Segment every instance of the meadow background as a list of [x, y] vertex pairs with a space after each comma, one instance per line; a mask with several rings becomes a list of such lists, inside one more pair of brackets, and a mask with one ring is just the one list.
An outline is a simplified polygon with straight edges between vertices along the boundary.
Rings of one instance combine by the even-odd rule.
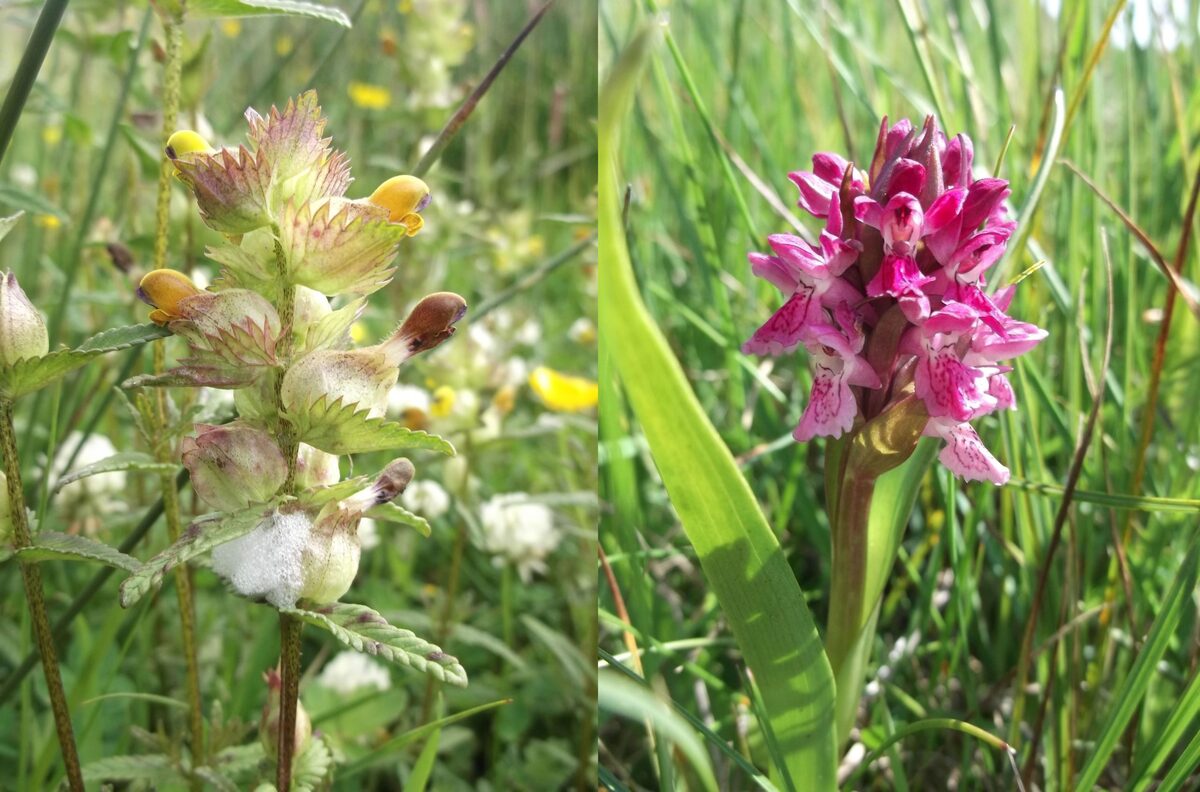
[[[823, 507], [823, 444], [791, 441], [811, 383], [805, 355], [771, 361], [744, 357], [737, 348], [777, 306], [775, 292], [752, 276], [744, 254], [764, 248], [767, 233], [820, 229], [797, 206], [788, 171], [809, 169], [813, 152], [830, 150], [868, 163], [881, 117], [921, 119], [934, 112], [949, 136], [963, 131], [974, 139], [976, 171], [989, 172], [999, 160], [1022, 226], [991, 278], [1003, 283], [1025, 275], [1010, 314], [1048, 329], [1050, 338], [1015, 364], [1018, 411], [983, 420], [980, 435], [1014, 473], [1006, 488], [960, 483], [936, 462], [923, 481], [881, 614], [859, 725], [840, 775], [852, 789], [1015, 789], [1017, 769], [1030, 789], [1074, 789], [1082, 767], [1098, 753], [1101, 789], [1197, 788], [1200, 628], [1193, 584], [1173, 607], [1163, 606], [1173, 581], [1195, 581], [1193, 543], [1200, 513], [1200, 417], [1193, 400], [1200, 384], [1200, 320], [1171, 290], [1160, 261], [1178, 269], [1195, 306], [1196, 246], [1186, 241], [1184, 216], [1197, 173], [1199, 8], [1195, 2], [1032, 2], [904, 0], [850, 4], [798, 0], [653, 3], [600, 4], [601, 74], [658, 9], [673, 40], [655, 50], [624, 128], [620, 175], [630, 186], [625, 228], [642, 296], [672, 346], [707, 414], [737, 459], [822, 626], [827, 608], [830, 531]], [[602, 543], [614, 572], [600, 589], [602, 666], [619, 665], [671, 705], [628, 720], [600, 708], [600, 776], [608, 788], [653, 789], [700, 784], [695, 757], [663, 747], [686, 731], [704, 741], [703, 761], [724, 789], [755, 788], [770, 762], [743, 664], [616, 381], [603, 381], [601, 443]], [[1040, 614], [1024, 696], [1013, 691], [1025, 627], [1035, 607]], [[1014, 762], [1001, 750], [932, 718], [962, 719], [1013, 745]], [[904, 737], [866, 767], [863, 756], [903, 729]], [[1103, 743], [1097, 740], [1118, 715], [1131, 725]], [[1035, 589], [1052, 544], [1044, 596], [1035, 603]], [[1112, 334], [1111, 363], [1101, 373], [1107, 332]], [[1066, 487], [1075, 489], [1056, 529]]]
[[[426, 178], [435, 196], [422, 233], [404, 246], [396, 280], [376, 296], [353, 335], [366, 344], [387, 336], [415, 299], [436, 289], [461, 292], [472, 308], [452, 342], [404, 367], [388, 416], [442, 433], [461, 451], [455, 460], [415, 457], [419, 477], [405, 505], [431, 519], [432, 537], [383, 523], [361, 529], [374, 537], [347, 600], [370, 603], [392, 622], [426, 636], [460, 659], [471, 677], [467, 690], [443, 688], [406, 669], [340, 653], [341, 646], [322, 630], [306, 629], [301, 699], [336, 763], [332, 788], [549, 789], [594, 784], [596, 431], [594, 237], [596, 8], [586, 0], [565, 0], [547, 12]], [[152, 258], [162, 103], [164, 30], [147, 2], [74, 2], [67, 11], [0, 169], [0, 214], [26, 213], [0, 247], [0, 258], [51, 322], [53, 348], [110, 327], [144, 322], [148, 309], [133, 294]], [[311, 87], [318, 91], [336, 148], [347, 151], [355, 169], [351, 197], [366, 195], [386, 177], [407, 171], [541, 3], [456, 0], [346, 0], [339, 4], [353, 27], [302, 17], [187, 17], [179, 126], [198, 129], [217, 145], [242, 142], [246, 106], [264, 111]], [[113, 757], [164, 754], [177, 758], [186, 720], [178, 614], [171, 583], [127, 613], [116, 602], [118, 575], [94, 585], [98, 567], [74, 563], [43, 564], [51, 622], [67, 618], [58, 645], [84, 769], [92, 779], [128, 780], [137, 788], [187, 788], [167, 770]], [[17, 407], [26, 493], [40, 529], [86, 534], [117, 546], [134, 533], [158, 496], [156, 475], [131, 472], [92, 477], [43, 500], [57, 477], [120, 451], [147, 450], [115, 385], [150, 368], [150, 352], [143, 348], [101, 359]], [[194, 573], [202, 691], [210, 740], [253, 745], [266, 690], [262, 675], [278, 658], [279, 634], [270, 611], [229, 595], [211, 571]], [[62, 773], [41, 671], [18, 672], [33, 646], [16, 562], [0, 566], [0, 788], [53, 789]], [[213, 239], [181, 184], [172, 186], [168, 264], [202, 282], [216, 274], [202, 252]], [[13, 75], [41, 3], [7, 3], [0, 7], [0, 80]], [[228, 417], [232, 404], [215, 391], [193, 406], [191, 391], [174, 391], [175, 405], [188, 416]], [[168, 544], [161, 521], [127, 551], [143, 561]], [[428, 723], [492, 703], [429, 738]], [[374, 471], [390, 458], [379, 453], [356, 464]], [[204, 510], [184, 488], [184, 517]], [[252, 788], [259, 779], [246, 769], [237, 788]], [[183, 351], [168, 339], [170, 358]]]

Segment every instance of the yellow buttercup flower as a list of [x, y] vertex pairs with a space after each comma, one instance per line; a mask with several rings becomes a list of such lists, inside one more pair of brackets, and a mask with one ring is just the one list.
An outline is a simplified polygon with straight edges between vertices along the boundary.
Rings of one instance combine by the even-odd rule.
[[433, 399], [430, 408], [430, 414], [434, 417], [439, 418], [443, 418], [449, 415], [453, 408], [456, 400], [456, 394], [454, 389], [444, 384], [433, 391]]
[[46, 229], [51, 230], [61, 227], [62, 223], [58, 216], [51, 214], [39, 214], [34, 217], [34, 222], [39, 226]]
[[231, 38], [235, 38], [239, 36], [242, 28], [241, 22], [237, 19], [226, 19], [221, 22], [220, 29], [225, 36]]
[[391, 93], [386, 87], [367, 83], [353, 81], [348, 84], [348, 96], [354, 104], [360, 108], [378, 110], [388, 108], [391, 103]]
[[544, 366], [539, 366], [530, 374], [529, 381], [530, 386], [548, 408], [555, 411], [564, 412], [582, 411], [595, 407], [598, 401], [598, 384], [587, 379], [563, 374]]
[[43, 127], [42, 132], [42, 140], [49, 146], [54, 146], [61, 142], [63, 135], [62, 127], [54, 125]]
[[349, 332], [351, 341], [355, 344], [360, 344], [366, 339], [366, 326], [361, 322], [354, 322], [350, 327]]

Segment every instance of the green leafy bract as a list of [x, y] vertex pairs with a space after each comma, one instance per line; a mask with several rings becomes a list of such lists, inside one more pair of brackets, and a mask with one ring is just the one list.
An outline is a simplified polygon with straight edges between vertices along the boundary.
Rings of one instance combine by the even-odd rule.
[[342, 643], [357, 651], [377, 656], [428, 674], [441, 681], [462, 687], [467, 685], [467, 673], [457, 659], [409, 631], [392, 626], [377, 612], [367, 606], [347, 603], [334, 603], [311, 610], [285, 609], [281, 611], [298, 617], [309, 623], [327, 630]]
[[171, 569], [215, 547], [250, 533], [280, 503], [274, 502], [269, 504], [261, 504], [238, 512], [207, 515], [198, 519], [191, 524], [179, 540], [149, 561], [139, 566], [135, 572], [120, 585], [120, 604], [127, 609], [141, 599], [148, 591], [157, 586]]
[[136, 571], [142, 566], [137, 560], [104, 543], [79, 535], [72, 535], [49, 531], [42, 531], [33, 537], [33, 545], [17, 551], [16, 555], [24, 561], [67, 560], [90, 561], [98, 562], [131, 572]]
[[364, 516], [372, 519], [406, 525], [413, 528], [426, 537], [431, 536], [431, 527], [426, 519], [411, 512], [392, 502], [389, 502], [373, 507]]
[[370, 417], [370, 411], [357, 403], [345, 404], [340, 398], [331, 403], [323, 396], [305, 410], [285, 416], [296, 428], [300, 441], [326, 452], [339, 455], [377, 451], [415, 448], [435, 451], [454, 456], [455, 450], [450, 443], [437, 435], [410, 429], [396, 422]]
[[158, 462], [150, 455], [143, 452], [122, 452], [72, 471], [56, 481], [51, 494], [55, 494], [71, 483], [92, 476], [104, 473], [129, 471], [142, 472], [173, 472], [178, 468], [177, 464]]
[[264, 15], [288, 15], [303, 16], [332, 22], [347, 28], [352, 26], [350, 18], [340, 9], [304, 0], [192, 0], [188, 5], [188, 13], [205, 16], [240, 17]]
[[14, 399], [42, 388], [68, 373], [86, 364], [90, 359], [99, 355], [127, 348], [171, 335], [168, 330], [151, 323], [111, 329], [92, 337], [75, 349], [54, 351], [40, 357], [23, 359], [10, 366], [0, 366], [0, 397]]

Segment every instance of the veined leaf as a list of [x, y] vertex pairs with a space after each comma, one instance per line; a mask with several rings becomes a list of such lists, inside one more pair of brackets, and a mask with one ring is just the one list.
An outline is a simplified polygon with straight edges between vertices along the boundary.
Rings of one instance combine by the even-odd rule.
[[161, 754], [148, 754], [144, 755], [112, 756], [90, 762], [82, 767], [82, 774], [85, 781], [147, 781], [159, 783], [180, 782], [184, 781], [168, 756]]
[[179, 466], [175, 464], [158, 462], [151, 455], [141, 452], [123, 452], [103, 459], [70, 472], [55, 483], [51, 494], [55, 494], [71, 483], [92, 476], [104, 473], [129, 471], [146, 472], [174, 472]]
[[369, 417], [369, 410], [357, 404], [345, 404], [339, 399], [329, 404], [323, 397], [307, 409], [285, 416], [296, 427], [300, 440], [321, 450], [338, 455], [413, 448], [437, 451], [449, 455], [454, 455], [455, 451], [451, 444], [439, 436], [408, 428], [398, 423]]
[[79, 535], [72, 535], [49, 531], [41, 531], [33, 537], [33, 544], [16, 552], [17, 557], [25, 561], [65, 560], [86, 561], [94, 561], [131, 572], [136, 571], [142, 566], [137, 560], [104, 543]]
[[426, 537], [431, 536], [431, 527], [427, 520], [401, 507], [393, 502], [388, 502], [374, 507], [367, 512], [365, 516], [372, 519], [407, 525], [415, 529], [422, 535]]
[[357, 651], [377, 656], [428, 674], [442, 681], [461, 687], [468, 685], [466, 672], [457, 659], [409, 631], [392, 626], [377, 612], [366, 606], [347, 603], [335, 603], [312, 610], [282, 608], [281, 612], [292, 614], [309, 623], [327, 630], [342, 643]]
[[92, 358], [102, 354], [130, 347], [170, 335], [169, 330], [150, 323], [108, 330], [90, 338], [76, 349], [55, 351], [40, 357], [21, 360], [11, 366], [0, 366], [0, 395], [13, 399], [42, 388], [68, 373], [84, 365]]
[[624, 237], [618, 174], [618, 128], [629, 107], [639, 71], [651, 49], [654, 33], [648, 30], [638, 37], [616, 65], [603, 91], [600, 108], [600, 314], [622, 320], [607, 323], [601, 342], [615, 362], [673, 504], [701, 562], [705, 577], [712, 589], [762, 692], [772, 731], [781, 749], [785, 787], [802, 783], [807, 790], [836, 789], [837, 746], [834, 725], [834, 685], [830, 667], [798, 583], [753, 494], [690, 387], [680, 365], [640, 299]]
[[242, 17], [266, 15], [286, 15], [303, 16], [332, 22], [347, 28], [352, 26], [350, 19], [341, 9], [303, 0], [192, 0], [188, 5], [189, 14], [204, 16], [233, 17]]
[[236, 513], [211, 515], [198, 519], [190, 525], [179, 540], [149, 561], [141, 565], [120, 585], [120, 604], [127, 609], [138, 601], [150, 590], [160, 584], [165, 574], [178, 565], [215, 547], [238, 538], [252, 531], [278, 504], [259, 505]]

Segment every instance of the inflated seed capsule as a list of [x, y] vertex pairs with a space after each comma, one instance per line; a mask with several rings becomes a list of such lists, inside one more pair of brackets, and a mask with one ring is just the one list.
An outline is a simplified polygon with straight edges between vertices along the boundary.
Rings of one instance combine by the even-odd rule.
[[166, 149], [166, 156], [170, 159], [174, 160], [185, 154], [196, 152], [210, 152], [214, 150], [206, 140], [198, 133], [192, 130], [177, 130], [168, 139]]
[[147, 273], [142, 279], [137, 290], [137, 298], [157, 309], [150, 313], [149, 317], [155, 324], [164, 325], [174, 319], [180, 318], [179, 305], [183, 299], [203, 293], [185, 274], [169, 269], [158, 269]]
[[389, 211], [389, 222], [405, 224], [409, 236], [415, 235], [424, 225], [420, 213], [431, 202], [431, 193], [429, 187], [419, 178], [409, 175], [399, 175], [386, 180], [373, 192], [368, 201]]

